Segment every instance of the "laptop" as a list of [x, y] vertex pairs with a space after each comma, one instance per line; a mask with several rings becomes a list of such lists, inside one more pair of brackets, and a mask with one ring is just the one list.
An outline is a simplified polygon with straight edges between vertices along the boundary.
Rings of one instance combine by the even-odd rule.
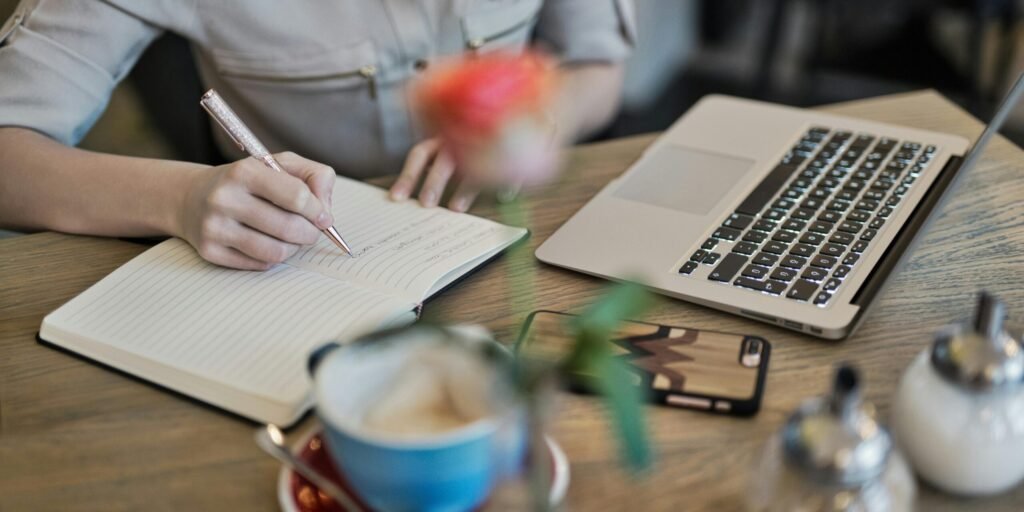
[[654, 142], [622, 175], [612, 181], [536, 250], [536, 258], [546, 263], [609, 279], [640, 281], [659, 293], [827, 339], [841, 339], [851, 334], [956, 180], [967, 171], [1010, 112], [1024, 88], [1023, 74], [973, 147], [963, 137], [724, 96], [705, 96]]

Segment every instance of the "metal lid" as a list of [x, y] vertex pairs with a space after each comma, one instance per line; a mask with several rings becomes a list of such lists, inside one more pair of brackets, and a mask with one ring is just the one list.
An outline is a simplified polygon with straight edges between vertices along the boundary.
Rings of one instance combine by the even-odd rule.
[[790, 417], [782, 431], [782, 438], [785, 456], [790, 466], [802, 471], [809, 478], [825, 485], [858, 486], [878, 477], [885, 468], [892, 446], [892, 441], [886, 429], [877, 423], [873, 417], [873, 407], [862, 405], [858, 373], [852, 366], [844, 365], [837, 370], [831, 396], [808, 400]]
[[1015, 387], [1024, 381], [1024, 351], [1019, 343], [1004, 328], [1005, 306], [999, 299], [983, 291], [979, 297], [975, 318], [970, 325], [953, 325], [938, 334], [931, 351], [931, 362], [938, 373], [954, 384], [973, 391], [988, 391]]

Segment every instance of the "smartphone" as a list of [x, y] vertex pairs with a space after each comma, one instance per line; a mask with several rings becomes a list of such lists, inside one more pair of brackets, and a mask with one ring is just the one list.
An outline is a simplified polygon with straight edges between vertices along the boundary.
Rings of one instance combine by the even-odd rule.
[[[633, 321], [622, 322], [611, 341], [615, 355], [622, 358], [634, 373], [634, 384], [642, 387], [653, 402], [670, 406], [696, 409], [715, 413], [745, 416], [754, 415], [760, 408], [770, 354], [770, 344], [761, 337], [701, 330]], [[571, 346], [571, 322], [576, 315], [547, 311], [536, 311], [528, 315], [515, 349], [535, 357], [559, 358], [565, 355]], [[579, 375], [569, 379], [570, 388], [578, 392], [587, 392], [586, 377]]]

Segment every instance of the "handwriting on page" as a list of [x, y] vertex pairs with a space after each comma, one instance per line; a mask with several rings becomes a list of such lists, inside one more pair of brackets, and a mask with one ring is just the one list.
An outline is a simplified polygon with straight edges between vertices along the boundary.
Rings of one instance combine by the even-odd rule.
[[287, 262], [295, 266], [349, 280], [421, 295], [445, 274], [492, 248], [509, 236], [510, 228], [484, 219], [456, 213], [442, 208], [426, 209], [411, 201], [396, 203], [387, 199], [384, 190], [340, 179], [335, 192], [335, 221], [354, 250], [354, 258], [342, 254], [325, 239], [302, 250]]

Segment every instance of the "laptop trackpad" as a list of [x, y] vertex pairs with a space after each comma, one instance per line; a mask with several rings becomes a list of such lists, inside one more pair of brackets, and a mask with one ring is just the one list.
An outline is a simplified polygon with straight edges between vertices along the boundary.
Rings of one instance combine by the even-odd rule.
[[641, 168], [634, 171], [613, 194], [617, 197], [700, 215], [706, 214], [738, 183], [754, 164], [754, 160], [703, 151], [677, 146], [665, 145], [646, 159]]

